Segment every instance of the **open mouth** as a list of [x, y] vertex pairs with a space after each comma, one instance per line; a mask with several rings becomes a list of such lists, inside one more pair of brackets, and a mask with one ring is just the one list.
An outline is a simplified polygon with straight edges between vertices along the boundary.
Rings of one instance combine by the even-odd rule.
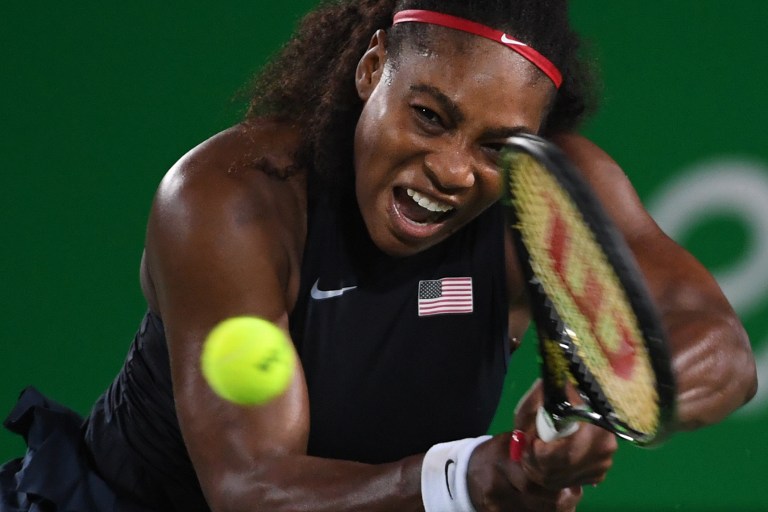
[[455, 210], [453, 206], [441, 202], [409, 188], [403, 188], [397, 187], [394, 192], [399, 211], [405, 218], [414, 223], [420, 225], [426, 225], [438, 223], [443, 221], [452, 214]]

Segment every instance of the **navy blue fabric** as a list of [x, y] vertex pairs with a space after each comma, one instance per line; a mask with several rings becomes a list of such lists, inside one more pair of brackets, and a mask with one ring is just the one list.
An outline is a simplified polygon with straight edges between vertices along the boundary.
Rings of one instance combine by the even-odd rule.
[[163, 324], [157, 315], [148, 311], [131, 345], [123, 367], [108, 389], [96, 402], [87, 421], [84, 439], [98, 470], [120, 493], [164, 511], [207, 512], [208, 508], [186, 449], [176, 415], [170, 371], [170, 365]]
[[6, 428], [24, 437], [29, 447], [24, 457], [12, 460], [0, 467], [0, 512], [149, 512], [149, 510], [118, 496], [91, 466], [82, 438], [83, 420], [78, 414], [46, 398], [33, 388], [27, 388], [22, 393], [15, 407], [3, 424]]
[[0, 512], [70, 511], [77, 512], [108, 511], [123, 512], [154, 511], [205, 512], [209, 511], [184, 445], [176, 417], [171, 384], [169, 361], [162, 321], [155, 315], [148, 311], [130, 347], [123, 366], [111, 385], [100, 397], [85, 421], [72, 411], [44, 397], [32, 388], [25, 391], [5, 424], [7, 428], [24, 436], [28, 443], [27, 456], [7, 463], [0, 472]]

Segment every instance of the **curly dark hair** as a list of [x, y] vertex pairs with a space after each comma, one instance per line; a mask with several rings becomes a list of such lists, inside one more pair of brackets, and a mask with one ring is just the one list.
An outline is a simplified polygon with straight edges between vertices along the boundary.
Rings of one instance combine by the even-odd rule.
[[594, 67], [582, 56], [580, 40], [569, 25], [567, 0], [327, 0], [303, 18], [293, 36], [254, 79], [246, 119], [271, 116], [300, 126], [302, 143], [297, 156], [297, 164], [338, 184], [346, 182], [351, 169], [354, 130], [363, 106], [354, 85], [355, 69], [376, 29], [388, 30], [388, 52], [393, 59], [406, 41], [428, 44], [429, 25], [419, 23], [391, 24], [394, 13], [406, 9], [427, 9], [462, 17], [514, 35], [518, 39], [535, 48], [558, 67], [564, 78], [542, 129], [544, 135], [575, 129], [596, 106]]

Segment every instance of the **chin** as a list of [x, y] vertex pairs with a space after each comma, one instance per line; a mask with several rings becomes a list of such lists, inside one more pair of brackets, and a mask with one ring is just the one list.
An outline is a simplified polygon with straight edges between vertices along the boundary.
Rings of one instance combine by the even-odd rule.
[[404, 240], [398, 237], [394, 234], [389, 232], [377, 236], [372, 234], [370, 235], [373, 242], [378, 249], [389, 256], [399, 258], [413, 256], [431, 248], [443, 241], [447, 236], [438, 239]]

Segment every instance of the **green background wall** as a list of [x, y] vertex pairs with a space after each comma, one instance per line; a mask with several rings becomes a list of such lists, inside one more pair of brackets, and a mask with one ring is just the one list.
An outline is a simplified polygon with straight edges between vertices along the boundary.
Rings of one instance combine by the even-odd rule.
[[[117, 4], [43, 1], [0, 5], [0, 224], [2, 231], [0, 317], [0, 417], [11, 408], [20, 389], [29, 383], [84, 414], [118, 369], [144, 307], [137, 283], [145, 219], [155, 186], [169, 166], [189, 148], [238, 119], [243, 105], [231, 100], [265, 58], [285, 40], [298, 17], [317, 2], [207, 2], [190, 0], [173, 7], [145, 0]], [[622, 164], [658, 220], [717, 275], [747, 325], [763, 374], [768, 374], [768, 153], [764, 128], [767, 109], [764, 35], [768, 26], [768, 3], [761, 0], [577, 1], [573, 7], [574, 22], [590, 40], [603, 69], [605, 95], [602, 111], [584, 130]], [[752, 406], [714, 427], [675, 437], [658, 449], [644, 450], [623, 443], [606, 483], [587, 490], [581, 511], [737, 511], [768, 510], [768, 446], [762, 426], [768, 418], [768, 396], [761, 393]], [[537, 370], [530, 340], [515, 359], [493, 431], [502, 430], [510, 423], [514, 404]], [[19, 455], [23, 447], [19, 440], [4, 431], [0, 435], [0, 461]]]

